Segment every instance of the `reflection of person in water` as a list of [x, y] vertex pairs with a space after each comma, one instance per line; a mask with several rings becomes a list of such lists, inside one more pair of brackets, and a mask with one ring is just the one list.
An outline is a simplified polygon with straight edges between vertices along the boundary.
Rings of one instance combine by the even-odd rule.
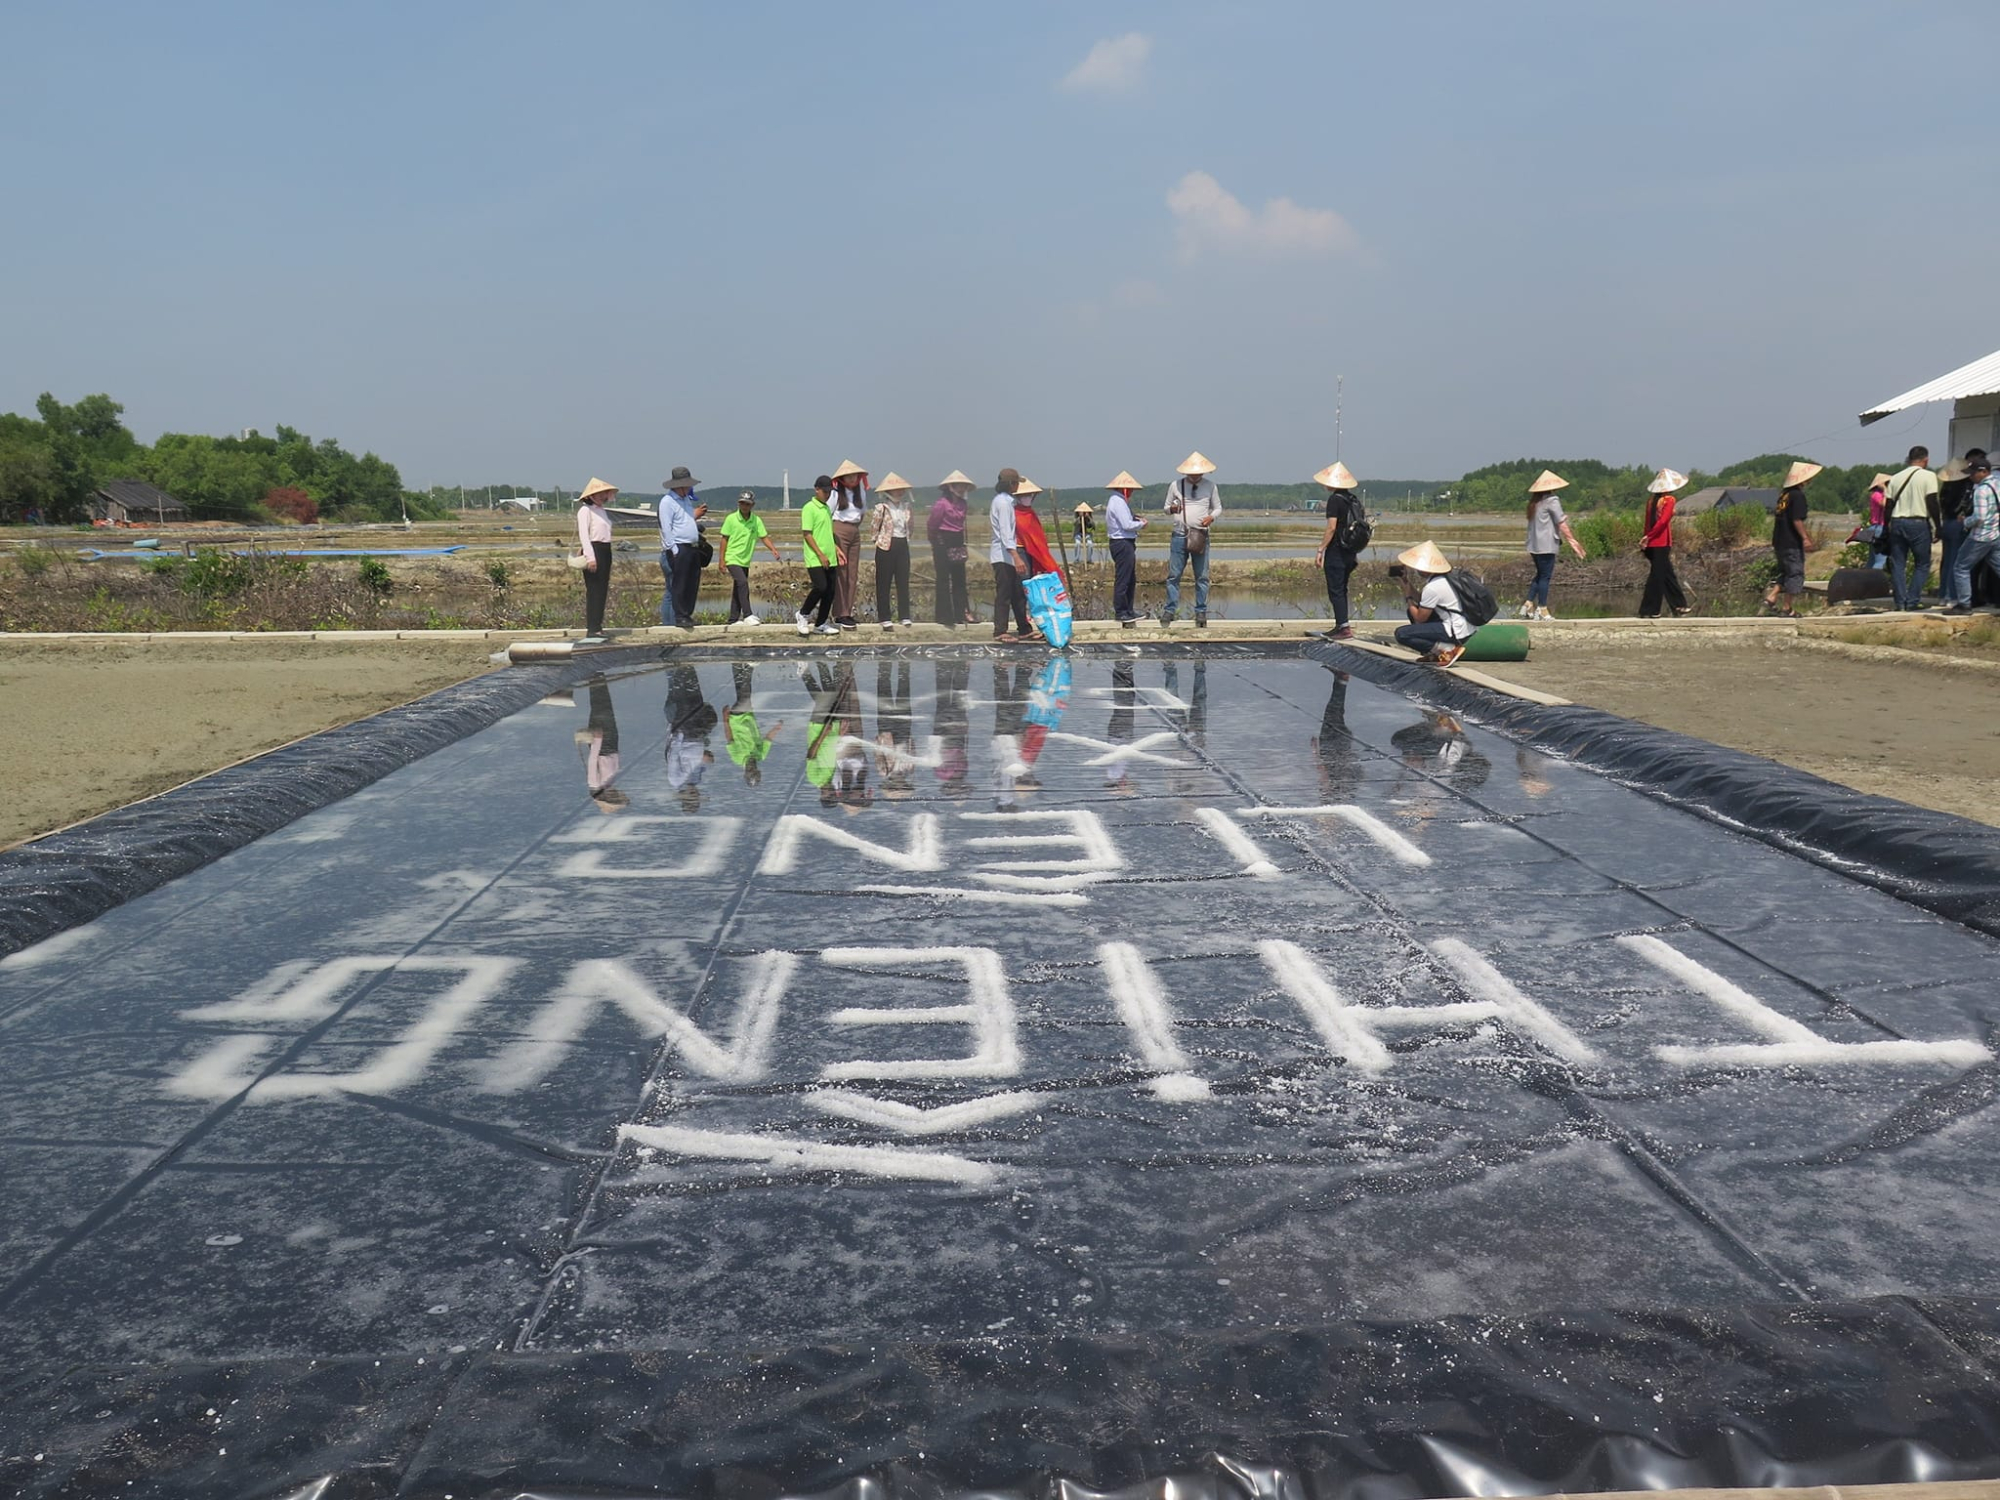
[[1050, 659], [1037, 671], [1030, 685], [1028, 701], [1023, 714], [1024, 726], [1021, 742], [1021, 761], [1026, 768], [1019, 785], [1037, 790], [1041, 784], [1033, 769], [1046, 743], [1049, 733], [1057, 727], [1068, 704], [1072, 680], [1071, 664], [1066, 658], [1058, 656]]
[[971, 789], [968, 777], [969, 761], [968, 682], [970, 663], [963, 660], [939, 661], [936, 666], [934, 733], [939, 743], [939, 761], [935, 771], [941, 795], [953, 799], [961, 799], [969, 795]]
[[733, 664], [735, 701], [723, 716], [727, 748], [731, 759], [743, 772], [746, 785], [760, 784], [762, 763], [769, 755], [774, 738], [783, 728], [782, 722], [775, 722], [767, 733], [760, 729], [753, 707], [753, 666], [746, 661]]
[[1474, 747], [1460, 722], [1442, 711], [1425, 709], [1422, 721], [1394, 732], [1390, 741], [1406, 768], [1443, 781], [1457, 791], [1469, 791], [1483, 785], [1491, 771], [1490, 761]]
[[[1169, 716], [1185, 742], [1195, 751], [1198, 760], [1205, 748], [1206, 712], [1206, 660], [1196, 659], [1192, 664], [1191, 684], [1184, 709], [1169, 709]], [[1199, 794], [1206, 786], [1204, 774], [1198, 765], [1190, 768], [1170, 770], [1167, 774], [1168, 792], [1173, 795], [1186, 796]], [[1179, 664], [1169, 660], [1164, 666], [1163, 683], [1166, 692], [1178, 698], [1182, 695]]]
[[705, 699], [697, 670], [689, 664], [669, 667], [665, 713], [670, 729], [664, 754], [669, 787], [676, 792], [683, 812], [695, 813], [701, 804], [700, 782], [715, 759], [707, 740], [717, 723], [717, 713]]
[[877, 664], [876, 691], [876, 764], [881, 777], [881, 794], [887, 799], [902, 800], [912, 796], [916, 763], [913, 714], [911, 708], [911, 668], [907, 659], [895, 662], [884, 660]]
[[1335, 671], [1329, 674], [1332, 680], [1319, 731], [1312, 741], [1323, 799], [1330, 803], [1344, 804], [1354, 802], [1364, 778], [1361, 750], [1344, 721], [1349, 674]]
[[852, 663], [843, 661], [836, 667], [822, 661], [801, 669], [802, 683], [814, 699], [806, 746], [808, 781], [818, 789], [822, 807], [838, 806], [852, 815], [867, 806], [872, 797], [866, 785], [866, 756], [847, 741], [858, 741], [861, 725], [859, 699]]
[[621, 770], [618, 731], [609, 684], [602, 674], [595, 674], [588, 681], [589, 709], [586, 729], [577, 731], [575, 738], [584, 764], [588, 791], [599, 812], [609, 816], [629, 805], [626, 794], [612, 784]]
[[[1112, 709], [1107, 730], [1107, 739], [1114, 745], [1129, 745], [1134, 737], [1134, 719], [1136, 704], [1135, 663], [1127, 659], [1112, 663]], [[1131, 774], [1131, 761], [1116, 758], [1105, 765], [1104, 772], [1108, 789], [1120, 795], [1131, 795], [1138, 790]]]
[[1551, 763], [1550, 758], [1518, 745], [1515, 752], [1517, 772], [1523, 792], [1531, 798], [1540, 798], [1549, 794], [1553, 788], [1548, 776], [1548, 768]]
[[1021, 736], [1028, 704], [1028, 694], [1032, 668], [1028, 663], [1007, 664], [995, 659], [993, 666], [994, 731], [991, 744], [993, 785], [996, 811], [1014, 811], [1018, 809], [1022, 787], [1019, 779], [1027, 769], [1020, 757]]

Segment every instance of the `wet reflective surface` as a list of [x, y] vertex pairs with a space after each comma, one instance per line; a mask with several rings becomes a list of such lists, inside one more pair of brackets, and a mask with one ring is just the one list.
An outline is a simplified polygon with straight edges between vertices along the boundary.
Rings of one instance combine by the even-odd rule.
[[[1357, 1320], [1981, 1294], [2000, 1274], [2000, 1178], [1990, 1164], [1994, 942], [1380, 689], [1304, 661], [705, 661], [596, 677], [0, 967], [0, 1352], [37, 1385], [74, 1366], [380, 1358], [426, 1389], [463, 1355], [722, 1350], [987, 1338], [1265, 1333]], [[0, 1388], [0, 1425], [26, 1411], [24, 1387]]]

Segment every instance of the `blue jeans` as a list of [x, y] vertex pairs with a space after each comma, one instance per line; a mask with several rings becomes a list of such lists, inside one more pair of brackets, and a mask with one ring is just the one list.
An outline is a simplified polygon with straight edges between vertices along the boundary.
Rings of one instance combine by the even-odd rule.
[[[1969, 605], [1973, 598], [1973, 582], [1982, 567], [1992, 570], [1994, 576], [1991, 582], [2000, 586], [2000, 539], [1988, 540], [1976, 540], [1968, 537], [1960, 544], [1955, 557], [1955, 587], [1957, 601]], [[1989, 589], [1989, 601], [1994, 591]]]
[[1552, 552], [1547, 554], [1537, 553], [1529, 554], [1536, 570], [1528, 592], [1528, 602], [1546, 609], [1557, 554]]
[[1940, 528], [1941, 553], [1939, 568], [1939, 589], [1944, 602], [1969, 603], [1969, 599], [1959, 592], [1956, 580], [1956, 561], [1965, 538], [1966, 524], [1962, 518], [1952, 517], [1944, 520]]
[[[1929, 576], [1932, 533], [1928, 518], [1900, 517], [1889, 523], [1889, 540], [1890, 576], [1895, 605], [1899, 609], [1917, 609], [1921, 607], [1922, 593]], [[1914, 575], [1906, 585], [1906, 572]], [[1913, 570], [1905, 564], [1914, 564]]]
[[675, 583], [672, 565], [672, 554], [663, 549], [659, 557], [659, 564], [663, 579], [663, 590], [659, 610], [660, 624], [664, 627], [672, 627], [676, 620], [674, 604]]
[[1406, 623], [1395, 630], [1394, 637], [1398, 644], [1421, 653], [1427, 653], [1435, 646], [1460, 644], [1450, 637], [1442, 620], [1433, 618], [1427, 621]]
[[1169, 573], [1166, 588], [1166, 613], [1173, 614], [1178, 612], [1180, 596], [1180, 582], [1185, 569], [1192, 561], [1195, 577], [1195, 611], [1204, 614], [1207, 609], [1209, 582], [1209, 548], [1191, 555], [1187, 552], [1185, 533], [1177, 530], [1172, 536], [1170, 547]]

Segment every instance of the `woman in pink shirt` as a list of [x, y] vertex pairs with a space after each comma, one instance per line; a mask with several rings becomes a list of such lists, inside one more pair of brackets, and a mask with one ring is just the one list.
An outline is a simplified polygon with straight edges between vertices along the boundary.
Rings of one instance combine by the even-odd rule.
[[1689, 615], [1691, 608], [1676, 575], [1672, 558], [1672, 525], [1676, 502], [1673, 491], [1686, 485], [1685, 475], [1663, 467], [1648, 486], [1649, 497], [1645, 511], [1642, 551], [1649, 561], [1650, 569], [1639, 610], [1641, 618], [1657, 618], [1665, 601], [1676, 616]]
[[586, 599], [586, 639], [602, 640], [612, 561], [612, 524], [604, 506], [618, 494], [618, 488], [594, 477], [580, 495], [577, 516], [578, 535]]

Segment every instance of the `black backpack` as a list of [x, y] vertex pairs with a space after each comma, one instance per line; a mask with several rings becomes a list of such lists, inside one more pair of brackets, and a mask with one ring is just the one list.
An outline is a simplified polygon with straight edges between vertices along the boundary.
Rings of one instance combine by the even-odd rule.
[[1349, 495], [1344, 513], [1335, 530], [1335, 544], [1344, 550], [1359, 553], [1368, 547], [1372, 538], [1372, 524], [1367, 518], [1363, 504], [1358, 495]]
[[1458, 601], [1460, 609], [1469, 624], [1475, 628], [1482, 626], [1494, 619], [1498, 612], [1498, 603], [1493, 593], [1480, 576], [1459, 566], [1447, 576]]

